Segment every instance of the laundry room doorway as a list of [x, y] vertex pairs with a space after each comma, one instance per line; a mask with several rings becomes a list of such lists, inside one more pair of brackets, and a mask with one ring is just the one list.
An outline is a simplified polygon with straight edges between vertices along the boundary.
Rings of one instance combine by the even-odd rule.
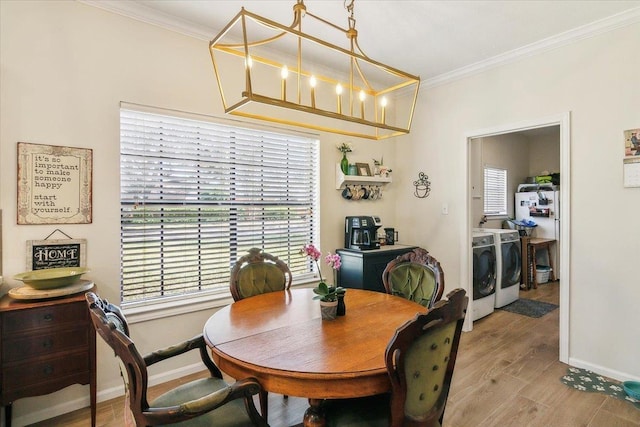
[[[541, 171], [559, 172], [560, 176], [559, 209], [556, 251], [553, 255], [556, 259], [556, 278], [560, 281], [559, 310], [559, 360], [568, 364], [569, 334], [569, 290], [570, 206], [570, 114], [566, 113], [561, 115], [474, 131], [466, 133], [467, 179], [466, 241], [470, 243], [462, 248], [463, 265], [468, 269], [468, 284], [473, 284], [472, 234], [474, 229], [482, 228], [493, 229], [502, 228], [504, 220], [508, 217], [515, 217], [515, 195], [518, 185], [524, 182], [527, 177], [538, 175]], [[484, 184], [485, 169], [503, 171], [507, 181], [506, 192], [506, 205], [497, 208], [502, 214], [486, 215]], [[473, 330], [473, 321], [468, 315], [465, 324], [465, 330]], [[470, 311], [473, 311], [473, 301], [470, 301]]]

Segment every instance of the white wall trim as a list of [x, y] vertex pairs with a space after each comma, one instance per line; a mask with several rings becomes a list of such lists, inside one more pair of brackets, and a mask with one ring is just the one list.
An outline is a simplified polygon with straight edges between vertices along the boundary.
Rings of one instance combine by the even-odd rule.
[[[77, 0], [78, 2], [150, 24], [197, 39], [209, 41], [222, 29], [215, 29], [193, 23], [159, 11], [137, 2], [117, 0]], [[240, 4], [237, 9], [240, 10]]]
[[629, 25], [640, 22], [640, 7], [638, 7], [568, 31], [486, 59], [435, 77], [421, 81], [420, 90], [427, 89], [446, 84], [510, 63], [550, 50], [591, 37]]
[[[86, 397], [63, 402], [63, 403], [40, 410], [27, 413], [21, 416], [14, 417], [12, 425], [23, 426], [32, 424], [84, 408], [88, 408], [90, 405], [88, 386], [86, 386], [87, 390]], [[161, 384], [206, 370], [206, 366], [199, 362], [181, 368], [155, 375], [149, 377], [149, 387]], [[102, 390], [97, 395], [97, 403], [124, 396], [124, 385], [121, 384], [117, 386]]]
[[563, 242], [558, 249], [560, 252], [560, 292], [559, 299], [560, 309], [559, 324], [560, 350], [559, 360], [564, 363], [569, 363], [570, 311], [570, 288], [571, 284], [570, 277], [570, 252], [571, 209], [570, 199], [571, 191], [571, 161], [570, 157], [571, 147], [571, 128], [570, 124], [571, 118], [569, 111], [559, 117], [560, 131], [560, 204], [561, 208], [560, 223], [560, 241]]
[[631, 376], [627, 373], [622, 372], [606, 368], [600, 365], [596, 365], [591, 363], [586, 362], [581, 359], [571, 358], [568, 364], [571, 366], [588, 370], [596, 373], [603, 376], [620, 381], [640, 381], [640, 377]]
[[[560, 265], [560, 283], [559, 360], [564, 363], [569, 363], [569, 355], [570, 283], [570, 187], [570, 143], [570, 112], [529, 120], [466, 132], [464, 136], [467, 166], [465, 170], [467, 184], [465, 194], [466, 199], [462, 205], [467, 206], [464, 219], [461, 225], [461, 264], [462, 268], [461, 277], [466, 277], [468, 294], [473, 295], [472, 261], [473, 262], [471, 245], [472, 233], [470, 179], [469, 167], [470, 163], [470, 144], [472, 139], [493, 136], [544, 127], [560, 125], [560, 169], [561, 182], [560, 203], [562, 207], [560, 215], [561, 226]], [[467, 315], [464, 327], [464, 331], [470, 331], [474, 328], [471, 316]], [[470, 296], [468, 313], [473, 313], [473, 300]]]
[[[420, 90], [426, 89], [445, 84], [483, 72], [490, 69], [569, 44], [577, 41], [632, 24], [640, 22], [640, 6], [556, 35], [452, 71], [421, 81]], [[186, 21], [158, 11], [136, 2], [116, 0], [76, 0], [82, 3], [115, 13], [201, 40], [210, 41], [220, 29], [216, 29]]]

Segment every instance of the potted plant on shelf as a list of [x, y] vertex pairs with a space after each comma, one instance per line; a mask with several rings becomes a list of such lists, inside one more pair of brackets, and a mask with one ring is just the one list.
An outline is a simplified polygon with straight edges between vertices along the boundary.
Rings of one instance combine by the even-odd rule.
[[349, 166], [349, 162], [346, 156], [346, 153], [351, 152], [352, 152], [352, 148], [350, 143], [344, 142], [338, 145], [337, 146], [338, 150], [342, 153], [343, 157], [342, 157], [340, 165], [342, 171], [344, 175], [348, 175]]
[[[328, 285], [323, 278], [318, 261], [321, 256], [321, 252], [312, 243], [304, 246], [301, 252], [310, 258], [315, 262], [320, 280], [317, 286], [312, 290], [315, 294], [314, 299], [319, 300], [320, 302], [322, 319], [327, 320], [332, 320], [336, 318], [338, 309], [338, 298], [343, 298], [346, 291], [343, 287]], [[339, 255], [329, 253], [325, 258], [325, 262], [335, 271], [339, 270], [341, 263], [341, 259]]]

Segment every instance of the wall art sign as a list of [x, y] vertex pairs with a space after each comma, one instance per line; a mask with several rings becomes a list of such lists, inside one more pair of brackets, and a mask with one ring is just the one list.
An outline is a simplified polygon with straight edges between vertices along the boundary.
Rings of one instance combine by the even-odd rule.
[[640, 128], [637, 129], [624, 130], [624, 141], [625, 157], [640, 156]]
[[623, 160], [623, 187], [640, 187], [640, 126], [639, 128], [627, 130], [624, 131], [624, 142], [625, 156]]
[[83, 224], [92, 222], [92, 150], [88, 149], [18, 142], [18, 195], [17, 224]]
[[86, 239], [64, 239], [62, 240], [33, 240], [27, 241], [27, 266], [28, 270], [34, 270], [65, 267], [86, 267]]

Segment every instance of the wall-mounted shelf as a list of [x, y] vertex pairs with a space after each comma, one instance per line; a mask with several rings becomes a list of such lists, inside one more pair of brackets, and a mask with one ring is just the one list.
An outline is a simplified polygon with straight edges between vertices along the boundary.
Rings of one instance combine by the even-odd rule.
[[378, 185], [387, 184], [392, 182], [392, 177], [369, 176], [345, 175], [340, 168], [340, 164], [336, 164], [336, 189], [338, 190], [343, 189], [345, 185]]

